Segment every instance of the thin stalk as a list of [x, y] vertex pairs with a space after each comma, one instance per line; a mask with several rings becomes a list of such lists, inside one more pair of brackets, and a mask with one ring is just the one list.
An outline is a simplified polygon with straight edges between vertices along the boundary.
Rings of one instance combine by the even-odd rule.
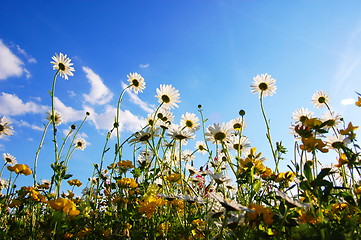
[[34, 181], [33, 185], [35, 188], [36, 183], [36, 179], [37, 165], [40, 152], [42, 148], [45, 136], [48, 128], [50, 124], [50, 121], [48, 121], [48, 122], [45, 126], [41, 139], [40, 143], [35, 156], [34, 162], [33, 173], [33, 177]]

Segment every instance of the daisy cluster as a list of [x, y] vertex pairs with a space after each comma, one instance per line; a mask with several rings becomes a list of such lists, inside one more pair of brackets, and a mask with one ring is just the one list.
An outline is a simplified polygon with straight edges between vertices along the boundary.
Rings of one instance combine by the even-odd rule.
[[[267, 131], [266, 135], [275, 165], [274, 169], [267, 166], [265, 157], [251, 143], [246, 134], [246, 112], [241, 110], [238, 117], [225, 122], [208, 124], [200, 104], [197, 113], [184, 112], [178, 121], [171, 110], [180, 107], [180, 92], [171, 85], [160, 84], [155, 96], [158, 105], [146, 118], [144, 126], [124, 140], [120, 137], [119, 120], [121, 116], [120, 105], [125, 91], [132, 91], [136, 94], [142, 93], [146, 87], [145, 79], [138, 73], [128, 73], [127, 78], [128, 84], [120, 94], [113, 126], [106, 136], [102, 154], [80, 196], [75, 195], [74, 190], [84, 184], [69, 173], [69, 166], [74, 150], [86, 150], [87, 142], [77, 134], [89, 115], [87, 112], [80, 126], [72, 125], [65, 138], [58, 140], [56, 133], [63, 123], [63, 116], [54, 106], [55, 86], [58, 75], [67, 80], [75, 72], [70, 58], [61, 53], [53, 57], [51, 63], [55, 72], [51, 93], [52, 107], [47, 113], [43, 137], [48, 131], [53, 133], [54, 158], [51, 163], [52, 175], [49, 180], [37, 180], [37, 164], [44, 141], [42, 137], [35, 155], [33, 168], [16, 162], [16, 158], [9, 153], [3, 153], [4, 164], [0, 174], [0, 211], [1, 219], [0, 236], [10, 239], [30, 238], [35, 239], [303, 239], [356, 239], [361, 233], [361, 214], [360, 149], [356, 141], [357, 126], [345, 120], [331, 109], [330, 98], [325, 91], [318, 91], [311, 98], [316, 108], [327, 109], [321, 117], [317, 117], [311, 110], [304, 108], [297, 109], [292, 115], [291, 132], [295, 138], [293, 159], [287, 164], [289, 171], [279, 171], [278, 164], [285, 161], [286, 147], [280, 142], [273, 143], [271, 136], [271, 127], [263, 106], [266, 97], [274, 95], [277, 89], [275, 79], [268, 73], [254, 76], [250, 91], [258, 95]], [[10, 137], [14, 132], [12, 124], [5, 116], [0, 121], [0, 137]], [[318, 156], [332, 152], [337, 156], [332, 166], [324, 166]], [[34, 179], [28, 186], [17, 187], [15, 183], [20, 175]], [[131, 160], [123, 158], [125, 150], [132, 155]], [[4, 171], [8, 171], [9, 179], [2, 178]], [[361, 107], [360, 96], [355, 106]], [[111, 137], [115, 131], [116, 140]], [[66, 182], [68, 189], [64, 190]]]

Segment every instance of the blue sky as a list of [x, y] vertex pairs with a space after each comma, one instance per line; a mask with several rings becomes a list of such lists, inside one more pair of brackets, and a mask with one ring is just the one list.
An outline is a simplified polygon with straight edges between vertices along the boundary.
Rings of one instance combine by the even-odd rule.
[[[106, 133], [111, 127], [117, 100], [128, 73], [139, 72], [146, 80], [146, 90], [137, 96], [126, 94], [122, 105], [123, 119], [122, 134], [124, 139], [137, 129], [139, 123], [157, 103], [154, 90], [161, 84], [172, 84], [181, 94], [180, 108], [174, 110], [177, 122], [184, 112], [197, 113], [197, 105], [202, 104], [209, 124], [228, 121], [237, 117], [240, 109], [246, 110], [247, 129], [245, 133], [259, 150], [270, 156], [265, 136], [265, 128], [259, 106], [258, 96], [251, 93], [250, 88], [253, 77], [266, 72], [276, 78], [278, 90], [274, 96], [265, 98], [266, 113], [270, 120], [274, 141], [283, 141], [292, 152], [293, 144], [289, 129], [292, 114], [297, 108], [306, 107], [320, 116], [324, 111], [314, 109], [310, 99], [316, 90], [325, 90], [331, 97], [331, 108], [355, 125], [359, 125], [360, 113], [352, 102], [356, 97], [355, 91], [360, 91], [361, 61], [361, 3], [357, 1], [200, 1], [58, 1], [2, 1], [0, 15], [0, 116], [6, 116], [12, 120], [15, 132], [13, 136], [0, 139], [0, 151], [14, 155], [19, 162], [32, 166], [50, 101], [49, 92], [54, 72], [50, 63], [52, 55], [61, 52], [67, 54], [74, 64], [75, 76], [66, 80], [59, 78], [56, 87], [57, 107], [63, 114], [65, 122], [58, 130], [62, 131], [74, 123], [80, 124], [86, 111], [91, 111], [91, 116], [80, 133], [90, 143], [86, 150], [75, 152], [69, 170], [76, 177], [84, 181], [92, 172], [92, 164], [99, 162]], [[39, 160], [39, 178], [50, 178], [51, 148], [50, 131]]]

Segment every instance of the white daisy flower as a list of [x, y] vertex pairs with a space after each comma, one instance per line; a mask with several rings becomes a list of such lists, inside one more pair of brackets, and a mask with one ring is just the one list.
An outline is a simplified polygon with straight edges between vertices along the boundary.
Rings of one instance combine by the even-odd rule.
[[83, 151], [86, 147], [87, 142], [86, 141], [84, 138], [77, 138], [75, 141], [75, 148], [79, 149]]
[[206, 154], [207, 152], [207, 147], [204, 141], [197, 141], [196, 143], [196, 147], [194, 148], [198, 149], [198, 153], [199, 152], [202, 154]]
[[193, 113], [189, 113], [187, 112], [181, 116], [180, 126], [185, 127], [190, 130], [195, 132], [196, 131], [200, 128], [199, 118]]
[[186, 162], [193, 161], [195, 158], [194, 154], [193, 156], [193, 151], [192, 151], [188, 149], [187, 149], [183, 151], [182, 154], [182, 160]]
[[297, 122], [295, 123], [303, 123], [305, 120], [310, 119], [313, 117], [314, 113], [309, 110], [310, 109], [305, 108], [301, 107], [303, 108], [298, 109], [292, 114], [292, 118]]
[[335, 127], [341, 123], [342, 123], [341, 118], [342, 120], [342, 116], [339, 114], [334, 113], [336, 112], [331, 112], [327, 111], [326, 113], [322, 115], [321, 119], [323, 122], [327, 122], [327, 123], [324, 127], [324, 128], [329, 129], [333, 127]]
[[187, 139], [192, 139], [195, 137], [193, 132], [186, 129], [176, 124], [174, 124], [170, 126], [169, 130], [167, 135], [169, 136], [173, 139], [181, 141], [182, 145], [186, 145], [187, 143]]
[[[63, 120], [62, 114], [59, 111], [55, 110], [54, 111], [54, 122], [55, 126], [60, 126], [58, 125], [62, 124]], [[52, 116], [52, 112], [50, 109], [48, 112], [47, 110], [47, 115], [46, 119], [50, 121], [52, 121], [53, 117]]]
[[13, 135], [14, 129], [13, 131], [13, 126], [11, 125], [12, 123], [4, 116], [0, 118], [0, 140], [4, 135], [9, 136]]
[[228, 123], [229, 126], [233, 128], [233, 130], [237, 131], [244, 130], [246, 126], [246, 124], [244, 118], [240, 117], [238, 117], [238, 118], [230, 120]]
[[232, 135], [227, 143], [227, 144], [230, 148], [240, 152], [244, 154], [250, 147], [249, 139], [248, 138], [243, 136], [241, 137], [234, 135]]
[[159, 90], [157, 87], [156, 91], [157, 93], [156, 97], [160, 100], [157, 101], [164, 104], [161, 106], [167, 109], [172, 109], [176, 107], [178, 107], [177, 103], [180, 102], [179, 97], [180, 95], [178, 91], [171, 85], [167, 85], [161, 84]]
[[253, 85], [251, 85], [252, 90], [250, 90], [254, 93], [258, 93], [261, 97], [271, 96], [276, 92], [277, 88], [275, 85], [276, 81], [276, 80], [266, 73], [266, 74], [257, 75], [257, 76], [253, 78]]
[[54, 61], [49, 62], [53, 64], [53, 70], [58, 70], [61, 77], [62, 77], [67, 80], [68, 80], [68, 76], [73, 76], [73, 73], [71, 72], [75, 71], [73, 67], [70, 67], [74, 64], [72, 62], [71, 64], [71, 59], [66, 57], [68, 56], [65, 53], [65, 55], [61, 53], [58, 55], [56, 52], [54, 56], [52, 58]]
[[16, 158], [8, 153], [3, 153], [3, 156], [2, 154], [4, 162], [8, 165], [13, 166], [17, 164]]
[[319, 90], [321, 91], [317, 91], [312, 97], [312, 102], [315, 106], [315, 108], [322, 108], [329, 104], [329, 100], [331, 99], [325, 91]]
[[127, 80], [131, 86], [131, 87], [135, 93], [142, 92], [145, 88], [146, 83], [145, 83], [144, 79], [140, 74], [136, 73], [131, 73], [126, 77], [128, 78]]
[[332, 135], [327, 137], [326, 137], [325, 141], [328, 147], [328, 148], [333, 149], [339, 149], [343, 146], [345, 146], [349, 143], [349, 139], [342, 135], [338, 135], [337, 137], [336, 135]]
[[213, 141], [211, 142], [215, 143], [218, 141], [222, 141], [226, 142], [229, 140], [231, 129], [228, 124], [222, 123], [222, 125], [218, 124], [220, 123], [216, 123], [208, 127], [208, 131], [209, 132], [205, 133], [207, 142], [208, 141]]

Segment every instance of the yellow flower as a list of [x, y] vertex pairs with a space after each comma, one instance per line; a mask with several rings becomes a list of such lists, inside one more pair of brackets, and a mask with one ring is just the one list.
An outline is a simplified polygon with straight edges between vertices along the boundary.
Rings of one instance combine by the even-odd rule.
[[353, 132], [359, 128], [358, 126], [353, 126], [352, 122], [349, 123], [347, 128], [343, 130], [340, 130], [340, 133], [343, 135], [348, 135], [350, 139], [354, 139], [356, 138], [356, 134]]
[[146, 215], [149, 218], [151, 218], [157, 206], [161, 206], [163, 204], [163, 200], [160, 198], [156, 196], [150, 196], [142, 202], [140, 207], [139, 208], [139, 212]]
[[355, 193], [358, 195], [360, 195], [361, 193], [361, 186], [359, 186], [355, 189]]
[[346, 203], [336, 203], [332, 205], [332, 210], [331, 208], [332, 213], [336, 214], [346, 209], [347, 207], [348, 209], [348, 204]]
[[121, 160], [123, 161], [119, 161], [117, 164], [120, 168], [125, 170], [130, 169], [134, 167], [132, 163], [132, 161], [126, 160]]
[[28, 165], [22, 164], [17, 164], [13, 166], [9, 166], [7, 167], [9, 171], [13, 171], [18, 174], [23, 174], [27, 176], [31, 174], [32, 174], [32, 172]]
[[261, 205], [251, 203], [248, 208], [254, 210], [254, 212], [247, 212], [247, 215], [248, 219], [252, 222], [262, 221], [266, 224], [268, 225], [272, 224], [274, 220], [273, 219], [274, 214], [273, 214], [272, 210]]
[[67, 181], [70, 186], [75, 186], [79, 187], [82, 186], [81, 180], [80, 182], [78, 179], [71, 179], [73, 180], [69, 180]]
[[80, 211], [76, 209], [76, 206], [74, 202], [68, 199], [63, 198], [59, 198], [55, 200], [49, 200], [49, 204], [53, 209], [57, 211], [61, 210], [65, 213], [70, 216], [77, 216], [80, 212]]
[[325, 143], [320, 139], [316, 139], [316, 138], [312, 136], [308, 138], [303, 138], [301, 139], [303, 144], [304, 145], [300, 145], [301, 150], [307, 151], [308, 152], [312, 152], [316, 150], [318, 150], [324, 153], [327, 153], [328, 151], [329, 150], [325, 148], [327, 144]]
[[167, 179], [168, 181], [173, 182], [178, 182], [181, 178], [181, 174], [173, 173], [171, 174], [167, 177]]
[[17, 207], [21, 205], [22, 202], [19, 200], [16, 199], [12, 200], [12, 201], [8, 206], [11, 208]]
[[355, 104], [356, 106], [361, 107], [361, 97], [358, 97], [358, 100]]
[[117, 181], [117, 182], [121, 188], [134, 188], [138, 187], [138, 185], [134, 179], [132, 178], [123, 178], [118, 180]]
[[346, 154], [342, 153], [338, 159], [336, 160], [338, 160], [338, 164], [333, 165], [336, 167], [340, 167], [345, 164], [349, 163], [348, 159], [347, 158]]
[[300, 210], [298, 211], [299, 215], [298, 220], [302, 223], [306, 223], [317, 224], [315, 223], [319, 222], [319, 218], [316, 218], [311, 212], [307, 212], [303, 210]]

